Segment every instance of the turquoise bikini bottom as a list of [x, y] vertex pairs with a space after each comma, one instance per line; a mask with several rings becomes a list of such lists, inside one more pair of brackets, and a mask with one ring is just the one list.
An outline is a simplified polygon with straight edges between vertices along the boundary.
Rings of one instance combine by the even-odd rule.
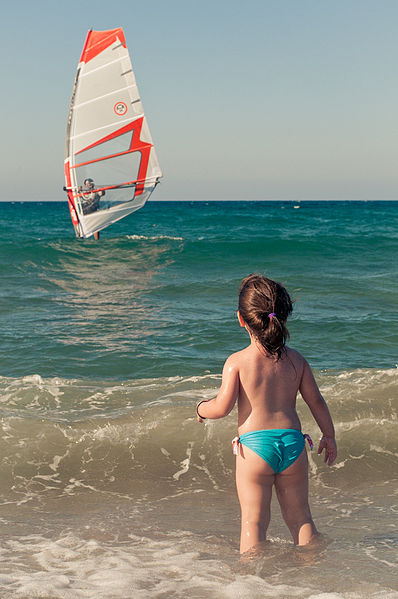
[[275, 473], [279, 473], [283, 471], [295, 462], [302, 452], [305, 444], [305, 437], [301, 431], [292, 429], [264, 429], [245, 433], [239, 436], [239, 442], [253, 451], [272, 467]]

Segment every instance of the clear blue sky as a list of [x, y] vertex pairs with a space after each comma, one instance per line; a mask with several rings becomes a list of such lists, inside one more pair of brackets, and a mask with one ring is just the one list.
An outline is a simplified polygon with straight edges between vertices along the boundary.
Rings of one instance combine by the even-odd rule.
[[65, 123], [76, 67], [88, 29], [124, 28], [141, 96], [164, 175], [163, 184], [156, 189], [154, 199], [308, 199], [320, 198], [396, 199], [398, 187], [397, 157], [398, 55], [398, 0], [192, 0], [120, 0], [104, 3], [92, 0], [6, 2], [2, 8], [1, 135], [1, 200], [62, 200]]

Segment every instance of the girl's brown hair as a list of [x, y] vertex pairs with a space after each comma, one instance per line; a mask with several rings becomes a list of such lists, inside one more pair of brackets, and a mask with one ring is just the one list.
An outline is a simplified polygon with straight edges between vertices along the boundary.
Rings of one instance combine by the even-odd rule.
[[243, 319], [252, 333], [258, 340], [267, 352], [272, 355], [277, 355], [279, 360], [284, 350], [289, 334], [286, 324], [288, 316], [292, 313], [293, 307], [291, 299], [286, 289], [282, 284], [257, 274], [251, 274], [242, 280], [239, 291], [239, 311]]

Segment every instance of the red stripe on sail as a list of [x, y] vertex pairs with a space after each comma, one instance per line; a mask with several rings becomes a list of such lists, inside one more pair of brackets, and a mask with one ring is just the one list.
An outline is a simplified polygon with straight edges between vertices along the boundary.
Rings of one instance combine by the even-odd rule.
[[[133, 181], [129, 181], [121, 183], [117, 185], [111, 185], [99, 187], [96, 187], [90, 191], [94, 192], [105, 191], [113, 189], [122, 189], [129, 186], [136, 185], [142, 181], [139, 180], [131, 180]], [[82, 192], [74, 195], [73, 197], [75, 198], [79, 197], [83, 197], [86, 192]]]
[[80, 62], [87, 63], [118, 40], [126, 48], [126, 44], [123, 29], [121, 28], [114, 29], [102, 31], [89, 31], [87, 35], [80, 60]]
[[[74, 196], [71, 189], [68, 189], [67, 193], [68, 197], [68, 204], [70, 212], [73, 225], [76, 226], [79, 224], [74, 201]], [[70, 170], [70, 165], [69, 160], [65, 164], [65, 171], [66, 187], [69, 188], [72, 186]]]
[[[137, 151], [141, 152], [141, 160], [137, 180], [145, 182], [148, 167], [150, 152], [153, 144], [141, 140], [140, 136], [144, 117], [141, 117], [128, 124], [90, 145], [76, 153], [76, 156], [81, 153], [131, 131], [133, 132], [130, 147], [125, 151], [118, 154], [110, 155], [94, 160], [75, 165], [73, 168], [96, 162], [129, 153]], [[136, 187], [135, 197], [143, 193], [144, 187], [144, 183], [139, 183]]]

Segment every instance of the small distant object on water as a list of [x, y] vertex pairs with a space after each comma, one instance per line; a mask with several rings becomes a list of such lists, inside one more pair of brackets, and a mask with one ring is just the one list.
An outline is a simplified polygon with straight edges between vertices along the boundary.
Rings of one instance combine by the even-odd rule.
[[122, 28], [103, 31], [89, 31], [81, 55], [73, 88], [67, 124], [65, 154], [65, 187], [72, 220], [77, 237], [87, 238], [93, 235], [98, 238], [99, 231], [142, 207], [153, 191], [162, 175], [140, 98]]

